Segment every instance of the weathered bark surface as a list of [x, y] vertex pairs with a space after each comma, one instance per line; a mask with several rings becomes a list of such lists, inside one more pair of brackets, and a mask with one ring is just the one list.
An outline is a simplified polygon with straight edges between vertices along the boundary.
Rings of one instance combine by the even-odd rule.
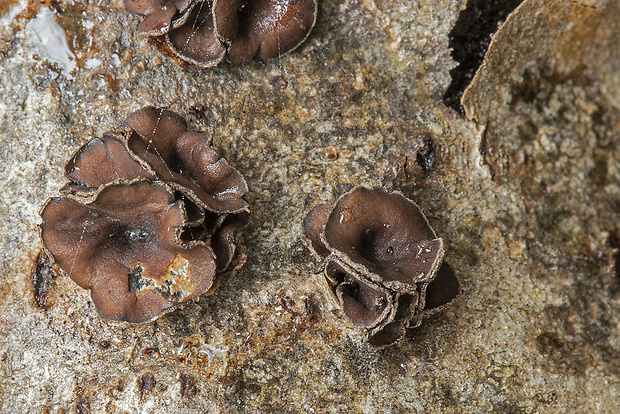
[[[450, 56], [449, 36], [466, 0], [321, 0], [316, 28], [302, 47], [279, 59], [207, 69], [182, 68], [162, 57], [136, 32], [139, 19], [126, 12], [122, 0], [51, 1], [53, 14], [32, 2], [11, 0], [0, 5], [0, 248], [2, 252], [0, 295], [0, 406], [2, 412], [299, 412], [620, 412], [620, 262], [620, 8], [617, 1], [526, 0], [512, 12], [494, 36], [485, 60], [464, 95], [464, 117], [443, 104], [454, 62]], [[66, 160], [84, 142], [113, 128], [132, 111], [147, 105], [168, 106], [186, 118], [192, 129], [212, 132], [212, 146], [246, 177], [253, 217], [238, 241], [248, 258], [246, 266], [224, 279], [216, 293], [146, 325], [130, 325], [100, 320], [87, 292], [36, 258], [41, 243], [38, 235], [39, 209], [64, 184], [63, 171]], [[332, 200], [356, 184], [400, 190], [419, 205], [446, 246], [446, 259], [464, 284], [464, 296], [392, 347], [375, 351], [337, 317], [313, 274], [316, 264], [301, 242], [303, 216], [317, 203]]]

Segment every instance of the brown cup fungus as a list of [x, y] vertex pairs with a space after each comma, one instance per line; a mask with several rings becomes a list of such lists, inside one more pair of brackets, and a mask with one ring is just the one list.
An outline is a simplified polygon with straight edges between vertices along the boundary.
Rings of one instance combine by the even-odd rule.
[[459, 282], [449, 266], [443, 262], [444, 248], [442, 239], [437, 237], [417, 205], [400, 194], [357, 187], [339, 198], [335, 203], [320, 204], [310, 211], [304, 222], [304, 232], [309, 249], [323, 262], [323, 276], [327, 288], [338, 307], [351, 324], [363, 332], [366, 340], [373, 346], [381, 347], [393, 344], [404, 335], [406, 328], [419, 326], [424, 316], [429, 316], [449, 304], [460, 292]]
[[296, 48], [306, 39], [315, 24], [317, 13], [317, 0], [125, 0], [126, 10], [146, 17], [139, 25], [139, 31], [148, 35], [161, 52], [179, 61], [205, 68], [215, 66], [226, 57], [231, 62], [242, 62], [258, 56], [264, 59], [278, 57]]
[[237, 171], [208, 146], [208, 135], [187, 130], [186, 122], [178, 115], [166, 110], [146, 107], [130, 115], [120, 127], [100, 138], [93, 138], [76, 151], [66, 166], [66, 176], [70, 182], [61, 189], [62, 196], [49, 199], [42, 211], [41, 234], [45, 248], [59, 265], [79, 286], [91, 290], [92, 299], [103, 318], [133, 322], [149, 321], [176, 307], [213, 292], [219, 284], [221, 277], [244, 264], [245, 256], [238, 251], [234, 243], [234, 232], [246, 225], [249, 218], [249, 208], [243, 197], [248, 192], [245, 180]]

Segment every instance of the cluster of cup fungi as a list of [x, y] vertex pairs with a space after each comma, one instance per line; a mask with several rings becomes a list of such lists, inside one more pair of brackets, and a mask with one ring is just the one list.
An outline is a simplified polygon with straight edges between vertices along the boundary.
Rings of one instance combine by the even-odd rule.
[[319, 204], [309, 212], [304, 222], [304, 234], [309, 248], [322, 263], [323, 278], [329, 294], [345, 318], [363, 333], [365, 340], [374, 346], [381, 347], [393, 344], [404, 335], [406, 328], [419, 326], [423, 318], [429, 316], [448, 305], [460, 292], [459, 282], [449, 266], [443, 262], [444, 248], [442, 239], [437, 237], [425, 217], [416, 204], [399, 193], [387, 193], [382, 190], [357, 187], [342, 196], [334, 203]]
[[187, 131], [187, 125], [181, 117], [171, 111], [147, 107], [130, 115], [119, 128], [84, 144], [67, 162], [65, 175], [69, 182], [61, 190], [62, 197], [50, 198], [42, 210], [41, 236], [46, 249], [60, 267], [80, 286], [91, 290], [92, 299], [103, 318], [135, 322], [149, 321], [176, 307], [213, 292], [217, 288], [222, 277], [245, 262], [245, 257], [234, 245], [234, 231], [245, 226], [249, 219], [249, 207], [243, 197], [247, 192], [247, 185], [242, 175], [208, 146], [208, 134]]
[[[188, 131], [186, 121], [173, 112], [148, 106], [130, 115], [118, 128], [81, 146], [66, 164], [65, 175], [69, 182], [60, 191], [62, 196], [49, 199], [42, 210], [41, 234], [45, 253], [80, 286], [90, 290], [92, 299], [102, 318], [138, 323], [146, 322], [217, 289], [223, 276], [242, 266], [246, 260], [233, 241], [236, 231], [246, 226], [251, 213], [244, 197], [248, 190], [244, 177], [210, 147], [208, 134]], [[459, 281], [443, 259], [445, 248], [416, 204], [399, 193], [356, 187], [334, 202], [316, 205], [304, 220], [304, 238], [311, 251], [322, 262], [322, 280], [328, 294], [344, 318], [361, 331], [365, 340], [374, 347], [388, 346], [402, 338], [407, 328], [420, 326], [422, 320], [448, 305], [460, 292]], [[223, 61], [240, 62], [257, 57], [275, 58], [294, 49], [307, 37], [316, 22], [317, 0], [124, 0], [127, 10], [145, 17], [138, 27], [163, 52], [179, 62], [208, 68]]]
[[193, 64], [205, 68], [217, 65], [225, 59], [233, 63], [243, 62], [257, 57], [266, 58], [278, 57], [294, 49], [306, 39], [314, 26], [317, 14], [317, 0], [312, 0], [125, 0], [125, 6], [128, 11], [145, 17], [137, 29], [148, 36], [151, 41], [160, 51], [181, 63]]

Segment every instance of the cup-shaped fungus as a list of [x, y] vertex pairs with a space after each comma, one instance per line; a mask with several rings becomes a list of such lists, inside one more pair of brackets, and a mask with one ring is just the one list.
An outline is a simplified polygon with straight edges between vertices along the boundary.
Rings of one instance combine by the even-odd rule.
[[162, 52], [181, 62], [193, 64], [205, 68], [217, 65], [226, 57], [232, 62], [240, 62], [252, 59], [257, 56], [266, 59], [280, 56], [296, 48], [306, 39], [314, 26], [317, 14], [317, 0], [129, 0], [125, 0], [126, 10], [146, 17], [139, 26], [139, 31], [148, 35]]
[[119, 128], [99, 138], [93, 138], [76, 151], [65, 167], [66, 175], [70, 182], [61, 189], [62, 197], [49, 199], [42, 211], [41, 234], [45, 247], [59, 266], [80, 286], [89, 289], [96, 307], [104, 318], [138, 322], [152, 320], [166, 311], [212, 292], [216, 289], [222, 276], [245, 264], [245, 256], [238, 251], [234, 243], [234, 233], [249, 221], [249, 208], [243, 197], [248, 190], [245, 181], [239, 173], [208, 146], [207, 134], [187, 131], [186, 123], [179, 115], [166, 110], [147, 107], [130, 115]]
[[363, 331], [368, 342], [377, 347], [390, 345], [402, 337], [407, 327], [418, 327], [423, 318], [441, 309], [455, 298], [461, 291], [458, 280], [447, 264], [442, 262], [444, 253], [443, 240], [437, 237], [417, 205], [400, 194], [356, 187], [333, 203], [320, 204], [310, 211], [304, 222], [305, 239], [310, 249], [324, 264], [323, 274], [331, 296], [350, 323]]
[[167, 32], [173, 19], [177, 14], [185, 12], [192, 2], [192, 0], [125, 0], [125, 6], [128, 11], [140, 15], [147, 17], [139, 24], [139, 31], [153, 35], [160, 35]]

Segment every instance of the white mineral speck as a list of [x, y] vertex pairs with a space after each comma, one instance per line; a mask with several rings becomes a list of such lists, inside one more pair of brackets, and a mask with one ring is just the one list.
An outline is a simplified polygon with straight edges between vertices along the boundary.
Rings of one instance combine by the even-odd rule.
[[53, 12], [47, 8], [43, 7], [34, 19], [29, 22], [28, 27], [28, 37], [33, 50], [42, 57], [50, 61], [58, 64], [62, 69], [63, 75], [72, 80], [71, 73], [75, 70], [76, 66], [75, 56], [69, 47], [64, 30], [55, 20]]
[[84, 66], [87, 69], [94, 69], [100, 66], [102, 62], [100, 59], [96, 58], [89, 58], [85, 61]]

